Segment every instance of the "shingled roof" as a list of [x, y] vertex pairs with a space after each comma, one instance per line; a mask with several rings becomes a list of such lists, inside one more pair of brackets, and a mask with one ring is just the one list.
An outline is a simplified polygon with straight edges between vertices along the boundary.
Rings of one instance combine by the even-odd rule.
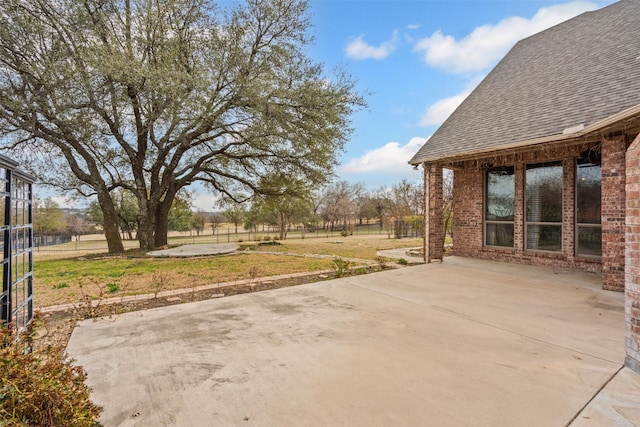
[[599, 10], [585, 13], [518, 42], [511, 50], [408, 162], [414, 165], [500, 150], [505, 148], [563, 139], [588, 131], [594, 131], [616, 120], [640, 112], [640, 0], [623, 0]]

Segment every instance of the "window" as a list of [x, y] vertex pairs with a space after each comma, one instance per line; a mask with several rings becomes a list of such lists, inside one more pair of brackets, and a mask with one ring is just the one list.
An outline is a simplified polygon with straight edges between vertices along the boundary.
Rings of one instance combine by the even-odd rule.
[[601, 165], [588, 162], [590, 161], [579, 160], [577, 165], [576, 176], [576, 254], [582, 256], [602, 256], [601, 237]]
[[525, 180], [525, 201], [526, 213], [525, 221], [526, 225], [525, 230], [526, 250], [560, 252], [562, 248], [562, 210], [563, 170], [561, 162], [539, 164], [527, 165]]
[[506, 167], [487, 171], [486, 175], [485, 204], [485, 246], [510, 247], [514, 247], [514, 210], [515, 192], [514, 167]]

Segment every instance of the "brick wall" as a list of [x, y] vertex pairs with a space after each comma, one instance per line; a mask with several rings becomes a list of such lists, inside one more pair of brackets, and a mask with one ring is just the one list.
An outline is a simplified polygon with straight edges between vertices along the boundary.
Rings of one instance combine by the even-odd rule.
[[478, 256], [482, 247], [483, 235], [483, 185], [484, 179], [482, 170], [466, 163], [464, 168], [454, 170], [453, 209], [454, 214], [453, 219], [453, 228], [454, 254], [464, 256]]
[[[577, 269], [594, 272], [602, 272], [601, 259], [575, 257], [575, 234], [574, 230], [575, 218], [575, 160], [586, 147], [581, 145], [569, 147], [541, 150], [464, 162], [454, 169], [454, 254], [457, 255], [537, 265], [543, 265], [569, 269]], [[524, 204], [525, 170], [526, 164], [556, 161], [563, 161], [563, 200], [564, 212], [562, 221], [563, 225], [563, 248], [561, 253], [530, 252], [525, 250], [524, 235], [525, 222]], [[487, 164], [494, 166], [515, 166], [514, 248], [496, 248], [484, 247], [483, 217], [484, 201], [484, 176]], [[617, 199], [619, 207], [625, 204]]]
[[602, 139], [602, 212], [601, 216], [602, 222], [602, 277], [604, 289], [619, 291], [624, 291], [625, 247], [625, 166], [626, 136], [620, 136]]
[[564, 258], [568, 264], [573, 264], [575, 252], [575, 206], [576, 201], [575, 192], [575, 178], [576, 174], [575, 159], [572, 157], [563, 159], [563, 230], [562, 234], [563, 242], [563, 247], [562, 251]]
[[428, 167], [429, 179], [429, 199], [428, 203], [429, 209], [429, 220], [430, 224], [429, 231], [429, 249], [427, 262], [436, 259], [441, 260], [443, 256], [444, 230], [442, 218], [443, 204], [443, 167], [436, 165], [431, 165]]
[[625, 223], [625, 307], [626, 328], [625, 338], [626, 344], [626, 365], [640, 373], [640, 136], [638, 136], [627, 150], [626, 163], [626, 200]]

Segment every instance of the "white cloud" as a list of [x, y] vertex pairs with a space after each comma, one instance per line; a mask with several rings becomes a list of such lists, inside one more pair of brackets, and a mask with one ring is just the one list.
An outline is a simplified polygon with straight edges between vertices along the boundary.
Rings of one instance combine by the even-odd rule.
[[440, 100], [429, 106], [424, 114], [419, 121], [419, 125], [424, 126], [439, 125], [445, 121], [451, 114], [464, 100], [468, 96], [470, 92], [465, 91], [456, 95]]
[[345, 48], [345, 52], [348, 57], [355, 60], [374, 59], [379, 60], [384, 59], [393, 53], [397, 47], [398, 39], [398, 33], [396, 29], [392, 35], [391, 40], [383, 42], [378, 47], [367, 44], [364, 40], [364, 35], [360, 35], [349, 43]]
[[402, 147], [399, 142], [390, 142], [381, 147], [368, 152], [362, 156], [353, 159], [341, 167], [341, 172], [351, 174], [375, 172], [396, 173], [404, 173], [409, 167], [408, 162], [428, 138], [419, 137], [415, 137]]
[[420, 24], [409, 24], [408, 26], [407, 24], [407, 29], [412, 30], [416, 30], [420, 28]]
[[466, 98], [480, 82], [482, 78], [474, 78], [463, 91], [455, 95], [440, 100], [428, 106], [425, 112], [418, 123], [422, 126], [441, 125]]
[[597, 9], [597, 5], [591, 2], [580, 0], [542, 8], [530, 19], [519, 17], [512, 17], [506, 18], [494, 25], [486, 25], [476, 28], [468, 35], [460, 40], [456, 40], [453, 36], [444, 34], [440, 31], [436, 31], [431, 36], [418, 41], [414, 46], [414, 51], [423, 53], [423, 60], [430, 65], [452, 73], [466, 73], [486, 69], [502, 57], [519, 40], [541, 31], [587, 11]]

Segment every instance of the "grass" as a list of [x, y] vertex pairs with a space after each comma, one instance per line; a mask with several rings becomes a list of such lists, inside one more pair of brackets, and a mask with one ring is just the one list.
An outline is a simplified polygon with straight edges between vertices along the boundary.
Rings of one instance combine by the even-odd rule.
[[155, 292], [154, 275], [162, 274], [164, 278], [163, 290], [195, 287], [208, 284], [251, 278], [252, 271], [258, 268], [263, 276], [267, 276], [297, 272], [326, 270], [331, 268], [331, 260], [293, 257], [279, 255], [242, 253], [237, 255], [184, 259], [122, 258], [80, 258], [34, 261], [34, 298], [38, 307], [78, 302], [86, 294], [95, 299], [104, 296], [120, 296], [142, 294]]
[[[231, 255], [189, 258], [151, 258], [136, 250], [130, 250], [121, 257], [94, 253], [100, 242], [78, 242], [78, 252], [36, 252], [34, 258], [34, 297], [36, 306], [41, 307], [69, 303], [77, 303], [87, 296], [93, 299], [141, 294], [153, 294], [158, 292], [158, 283], [162, 283], [161, 291], [183, 288], [191, 288], [207, 284], [254, 278], [259, 273], [261, 277], [293, 273], [331, 270], [334, 266], [334, 258], [356, 258], [378, 263], [377, 250], [421, 246], [421, 239], [388, 239], [385, 235], [357, 236], [286, 240], [275, 246], [259, 246], [257, 242], [243, 243], [241, 252]], [[329, 256], [324, 258], [289, 256], [284, 254], [320, 254]]]
[[418, 247], [422, 245], [422, 239], [417, 238], [397, 239], [388, 239], [385, 235], [381, 236], [377, 235], [367, 235], [363, 236], [350, 236], [344, 237], [338, 236], [331, 238], [295, 239], [281, 241], [279, 246], [256, 246], [254, 250], [259, 251], [293, 253], [302, 254], [307, 253], [327, 255], [344, 258], [354, 258], [372, 260], [376, 260], [377, 255], [377, 251], [381, 250], [414, 247]]

